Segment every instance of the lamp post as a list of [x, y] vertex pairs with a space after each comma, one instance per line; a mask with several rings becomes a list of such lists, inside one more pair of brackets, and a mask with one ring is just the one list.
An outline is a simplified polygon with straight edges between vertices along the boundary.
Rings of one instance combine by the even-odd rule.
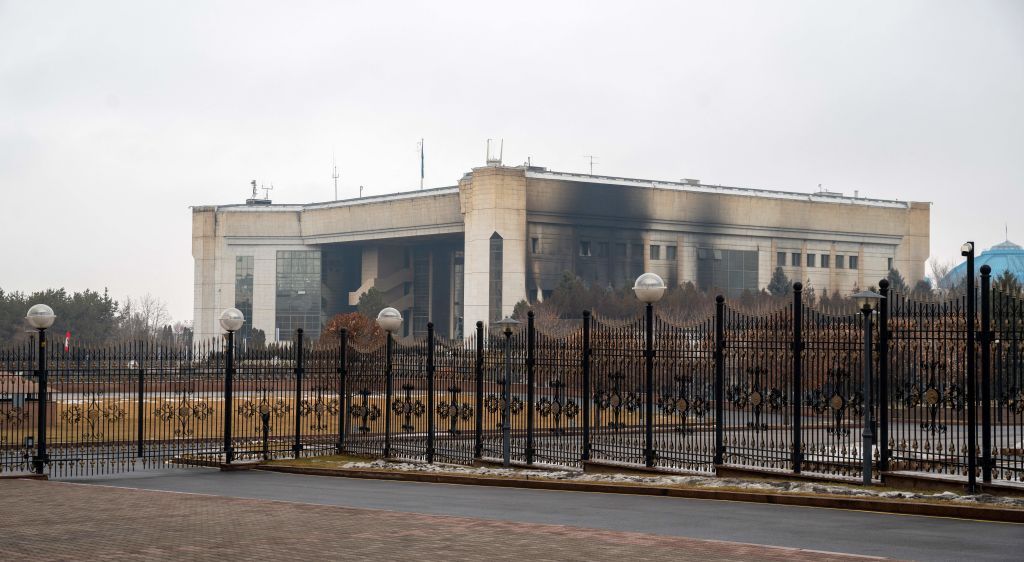
[[975, 289], [975, 249], [973, 241], [967, 241], [961, 247], [961, 255], [966, 258], [966, 288], [967, 292], [966, 301], [967, 343], [965, 384], [966, 382], [968, 456], [968, 493], [977, 493], [976, 475], [977, 461], [976, 393], [975, 346], [975, 310], [977, 295]]
[[636, 279], [633, 289], [635, 294], [640, 301], [646, 304], [646, 313], [645, 334], [646, 338], [645, 355], [645, 463], [646, 467], [653, 467], [655, 463], [655, 454], [653, 440], [653, 427], [654, 405], [653, 389], [654, 383], [654, 358], [653, 339], [654, 321], [653, 304], [662, 298], [667, 287], [663, 279], [655, 273], [648, 272], [641, 275]]
[[511, 418], [510, 406], [511, 398], [510, 394], [511, 376], [511, 337], [515, 328], [522, 323], [507, 316], [493, 324], [502, 328], [502, 332], [505, 336], [505, 368], [504, 379], [502, 383], [502, 456], [504, 468], [510, 467], [510, 440]]
[[235, 307], [223, 310], [219, 318], [219, 324], [226, 332], [225, 336], [226, 342], [225, 365], [224, 400], [224, 451], [226, 464], [230, 464], [234, 458], [232, 442], [232, 421], [233, 411], [232, 400], [233, 396], [234, 350], [234, 333], [244, 325], [245, 319], [243, 313]]
[[872, 481], [872, 445], [874, 441], [873, 422], [872, 416], [873, 410], [871, 386], [872, 372], [872, 343], [871, 339], [872, 325], [872, 314], [877, 308], [878, 303], [886, 297], [871, 291], [865, 291], [852, 295], [857, 302], [864, 317], [863, 332], [862, 378], [863, 388], [863, 418], [862, 443], [863, 485], [870, 485]]
[[48, 398], [47, 394], [48, 378], [46, 355], [46, 329], [52, 326], [56, 318], [52, 308], [44, 304], [35, 304], [27, 312], [26, 319], [31, 326], [39, 332], [38, 345], [38, 367], [37, 371], [38, 391], [37, 399], [38, 409], [37, 419], [38, 423], [37, 430], [38, 438], [36, 454], [33, 460], [33, 465], [36, 473], [42, 474], [45, 466], [49, 460], [46, 448], [46, 437]]
[[376, 320], [379, 326], [386, 331], [386, 393], [384, 409], [386, 413], [385, 418], [385, 441], [383, 454], [384, 458], [390, 458], [391, 418], [390, 410], [393, 392], [393, 333], [401, 329], [403, 321], [401, 313], [395, 308], [387, 307], [380, 311]]

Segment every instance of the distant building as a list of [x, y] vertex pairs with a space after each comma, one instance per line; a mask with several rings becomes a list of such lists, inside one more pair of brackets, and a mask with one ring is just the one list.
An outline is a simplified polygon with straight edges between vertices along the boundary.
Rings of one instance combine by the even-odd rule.
[[[976, 275], [978, 275], [981, 267], [988, 264], [991, 268], [991, 278], [994, 280], [1009, 270], [1019, 281], [1024, 282], [1024, 248], [1006, 239], [1003, 243], [997, 244], [977, 255], [975, 259], [975, 265]], [[939, 283], [940, 288], [951, 288], [960, 283], [966, 275], [967, 265], [965, 260], [952, 269]]]
[[475, 321], [489, 322], [508, 314], [520, 300], [539, 301], [549, 296], [566, 270], [593, 284], [626, 287], [643, 271], [657, 272], [671, 284], [694, 283], [699, 287], [734, 295], [766, 287], [776, 266], [819, 291], [847, 293], [873, 284], [897, 267], [911, 284], [922, 278], [929, 247], [930, 204], [849, 197], [834, 193], [799, 193], [705, 185], [696, 180], [669, 182], [553, 172], [540, 167], [492, 165], [471, 170], [455, 186], [321, 203], [276, 206], [259, 199], [244, 204], [193, 207], [193, 256], [195, 260], [195, 332], [200, 338], [218, 334], [217, 316], [223, 308], [235, 306], [245, 311], [248, 326], [265, 331], [268, 340], [288, 340], [297, 327], [316, 337], [324, 321], [335, 314], [354, 310], [362, 293], [375, 287], [406, 317], [405, 335], [423, 334], [430, 319], [440, 334], [454, 338], [470, 332]]

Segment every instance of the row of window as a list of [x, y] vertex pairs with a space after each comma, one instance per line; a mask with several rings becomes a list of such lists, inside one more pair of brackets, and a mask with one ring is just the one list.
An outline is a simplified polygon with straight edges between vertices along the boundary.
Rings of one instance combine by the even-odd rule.
[[[787, 266], [787, 254], [790, 258], [789, 266], [800, 267], [803, 261], [801, 257], [806, 257], [806, 267], [811, 267], [832, 268], [831, 258], [830, 254], [819, 254], [808, 253], [805, 256], [799, 252], [793, 252], [788, 254], [785, 252], [777, 252], [777, 266]], [[858, 269], [859, 265], [858, 260], [858, 256], [853, 256], [835, 255], [834, 269]]]
[[[579, 243], [579, 256], [604, 258], [609, 256], [609, 242], [594, 242], [583, 240]], [[653, 245], [648, 246], [649, 260], [659, 260], [663, 259], [672, 261], [677, 259], [677, 245], [665, 246], [664, 258], [662, 258], [662, 245]], [[627, 258], [626, 243], [615, 243], [615, 257], [621, 259]], [[643, 252], [643, 244], [632, 244], [632, 250], [631, 254], [634, 259], [641, 259]], [[539, 253], [538, 238], [532, 238], [532, 247], [534, 255]]]

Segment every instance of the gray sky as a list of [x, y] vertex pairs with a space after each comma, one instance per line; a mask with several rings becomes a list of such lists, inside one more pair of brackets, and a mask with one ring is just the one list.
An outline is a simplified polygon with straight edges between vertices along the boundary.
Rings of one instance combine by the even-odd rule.
[[586, 153], [599, 156], [595, 173], [668, 180], [690, 177], [717, 184], [805, 191], [823, 187], [873, 197], [932, 201], [932, 255], [952, 261], [962, 241], [973, 237], [982, 248], [1001, 241], [1008, 221], [1010, 238], [1024, 244], [1024, 226], [1019, 219], [1024, 197], [1024, 2], [537, 2], [322, 2], [0, 2], [0, 289], [26, 291], [50, 287], [109, 289], [116, 298], [149, 292], [167, 301], [175, 320], [192, 319], [191, 205], [242, 202], [250, 179], [275, 186], [274, 202], [306, 202], [332, 199], [331, 156], [336, 152], [343, 197], [409, 190], [418, 187], [417, 140], [425, 137], [427, 185], [454, 185], [462, 174], [485, 160], [485, 138], [505, 138], [505, 163], [533, 162], [560, 171], [587, 171]]

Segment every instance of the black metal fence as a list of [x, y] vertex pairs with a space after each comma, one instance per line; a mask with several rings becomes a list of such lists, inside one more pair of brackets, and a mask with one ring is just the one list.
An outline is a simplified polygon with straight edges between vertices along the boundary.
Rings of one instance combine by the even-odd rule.
[[1015, 482], [1024, 478], [1024, 300], [991, 288], [989, 270], [982, 268], [978, 303], [964, 295], [937, 302], [917, 302], [880, 284], [884, 299], [871, 333], [870, 384], [864, 386], [864, 318], [856, 309], [837, 314], [806, 305], [798, 283], [791, 300], [775, 311], [750, 312], [734, 308], [719, 297], [712, 316], [680, 324], [650, 309], [639, 317], [617, 321], [589, 315], [558, 330], [538, 325], [531, 313], [525, 327], [508, 336], [477, 326], [475, 337], [463, 342], [436, 337], [431, 324], [426, 340], [403, 344], [389, 339], [367, 348], [351, 344], [345, 337], [311, 345], [299, 334], [291, 345], [273, 349], [234, 349], [229, 338], [181, 349], [142, 344], [70, 351], [24, 346], [0, 352], [0, 469], [48, 471], [58, 476], [127, 470], [142, 466], [264, 459], [348, 451], [383, 457], [457, 463], [508, 456], [515, 463], [577, 466], [589, 460], [713, 473], [721, 465], [844, 476], [860, 475], [867, 448], [873, 477], [895, 469]]

